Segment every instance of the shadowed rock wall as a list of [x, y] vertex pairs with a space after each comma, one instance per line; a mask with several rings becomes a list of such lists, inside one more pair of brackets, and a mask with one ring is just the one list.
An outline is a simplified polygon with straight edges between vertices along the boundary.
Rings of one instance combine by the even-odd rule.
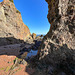
[[[73, 65], [75, 61], [75, 0], [45, 0], [47, 1], [49, 10], [48, 11], [48, 17], [47, 15], [48, 20], [51, 25], [50, 29], [48, 33], [44, 38], [40, 48], [39, 49], [38, 54], [39, 60], [43, 63], [50, 64], [54, 65], [63, 64], [67, 63], [68, 65], [71, 64]], [[70, 65], [69, 67], [71, 67]]]

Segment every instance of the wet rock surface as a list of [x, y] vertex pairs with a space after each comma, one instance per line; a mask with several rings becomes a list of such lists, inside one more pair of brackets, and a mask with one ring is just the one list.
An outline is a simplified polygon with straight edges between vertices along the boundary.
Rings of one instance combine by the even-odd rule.
[[20, 56], [25, 55], [26, 51], [28, 54], [27, 59], [32, 57], [29, 56], [33, 56], [37, 55], [38, 49], [40, 47], [42, 39], [44, 39], [40, 36], [37, 37], [39, 37], [38, 40], [36, 36], [35, 39], [33, 38], [33, 41], [29, 41], [32, 40], [32, 39], [29, 38], [24, 44], [19, 47], [22, 47], [20, 51]]

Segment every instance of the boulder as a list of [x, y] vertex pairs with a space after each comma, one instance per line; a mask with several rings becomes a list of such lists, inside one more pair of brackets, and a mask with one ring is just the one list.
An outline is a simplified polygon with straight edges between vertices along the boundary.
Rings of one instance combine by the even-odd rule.
[[40, 37], [43, 37], [43, 35], [40, 35]]
[[36, 38], [36, 34], [34, 32], [32, 35], [33, 40], [34, 39]]

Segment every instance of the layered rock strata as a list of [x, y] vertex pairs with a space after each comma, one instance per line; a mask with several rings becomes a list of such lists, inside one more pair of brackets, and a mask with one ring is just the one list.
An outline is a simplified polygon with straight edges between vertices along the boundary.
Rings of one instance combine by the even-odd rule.
[[0, 45], [6, 45], [11, 43], [12, 44], [17, 43], [17, 40], [15, 43], [16, 38], [17, 39], [25, 41], [26, 38], [29, 37], [30, 33], [30, 31], [28, 27], [23, 23], [22, 19], [21, 14], [16, 8], [13, 2], [13, 0], [2, 0], [4, 1], [0, 3]]

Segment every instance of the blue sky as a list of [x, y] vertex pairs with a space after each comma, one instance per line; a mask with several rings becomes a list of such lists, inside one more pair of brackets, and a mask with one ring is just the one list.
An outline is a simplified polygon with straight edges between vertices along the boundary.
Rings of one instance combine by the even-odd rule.
[[[46, 2], [44, 1], [46, 0], [14, 0], [14, 3], [16, 7], [21, 13], [23, 21], [29, 28], [31, 33], [41, 34], [45, 34], [49, 31], [50, 25], [47, 18], [48, 10], [48, 6]], [[1, 1], [3, 0], [0, 0]]]

